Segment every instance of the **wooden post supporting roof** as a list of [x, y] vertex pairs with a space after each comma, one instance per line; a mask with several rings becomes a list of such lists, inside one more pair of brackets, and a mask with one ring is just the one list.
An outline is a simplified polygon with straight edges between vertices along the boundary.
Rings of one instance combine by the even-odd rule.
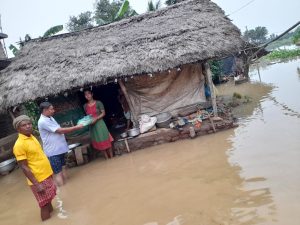
[[135, 113], [134, 109], [133, 104], [130, 99], [128, 95], [127, 90], [122, 80], [119, 79], [118, 82], [123, 93], [126, 99], [130, 109], [130, 113], [131, 113], [134, 124], [134, 126], [138, 126], [138, 119], [136, 114]]
[[12, 110], [8, 109], [10, 110], [7, 110], [12, 120], [16, 119], [15, 118], [14, 114], [13, 114]]
[[210, 69], [210, 67], [207, 61], [206, 63], [205, 61], [204, 66], [205, 72], [208, 84], [210, 89], [211, 95], [212, 106], [213, 108], [214, 117], [217, 117], [218, 116], [216, 100], [216, 95], [215, 90], [213, 84], [212, 77], [212, 73]]

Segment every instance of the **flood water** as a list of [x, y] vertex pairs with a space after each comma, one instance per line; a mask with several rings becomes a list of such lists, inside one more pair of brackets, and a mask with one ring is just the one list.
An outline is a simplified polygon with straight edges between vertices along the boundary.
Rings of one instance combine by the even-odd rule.
[[[261, 224], [284, 224], [295, 225], [300, 223], [300, 100], [300, 75], [296, 68], [300, 66], [300, 59], [284, 63], [276, 64], [262, 68], [254, 68], [251, 74], [251, 82], [235, 86], [229, 83], [218, 87], [219, 93], [230, 96], [235, 92], [251, 97], [251, 102], [237, 107], [234, 111], [238, 118], [239, 128], [188, 140], [156, 146], [105, 161], [100, 157], [86, 165], [70, 169], [70, 177], [67, 184], [59, 189], [58, 195], [53, 202], [55, 209], [50, 220], [42, 223], [52, 225], [69, 224], [92, 225], [96, 224], [109, 225], [194, 225]], [[32, 224], [40, 224], [39, 209], [20, 169], [16, 169], [9, 175], [0, 177], [0, 223], [5, 225]]]

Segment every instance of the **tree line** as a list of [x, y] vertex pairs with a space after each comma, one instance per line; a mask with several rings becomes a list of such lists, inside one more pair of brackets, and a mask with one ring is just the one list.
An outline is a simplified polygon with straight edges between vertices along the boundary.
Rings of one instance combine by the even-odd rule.
[[[243, 36], [244, 40], [248, 42], [253, 44], [260, 45], [265, 43], [268, 41], [275, 39], [278, 36], [274, 34], [267, 35], [269, 33], [267, 28], [262, 26], [258, 26], [253, 29], [249, 29], [248, 31], [247, 27], [245, 32], [243, 32]], [[285, 35], [275, 42], [270, 44], [268, 48], [271, 50], [279, 47], [285, 45], [289, 45], [298, 43], [300, 40], [300, 27], [299, 27], [294, 31], [290, 32]]]
[[[66, 25], [66, 29], [70, 32], [74, 32], [90, 28], [96, 26], [108, 24], [126, 18], [139, 14], [130, 6], [129, 0], [96, 0], [95, 4], [94, 11], [88, 11], [80, 13], [78, 16], [70, 16], [69, 20]], [[26, 34], [24, 40], [21, 37], [19, 43], [18, 41], [19, 48], [11, 44], [9, 48], [15, 56], [21, 47], [22, 48], [27, 41], [31, 40], [31, 36], [28, 34]], [[156, 11], [162, 7], [162, 0], [148, 0], [147, 11]], [[40, 38], [45, 38], [53, 35], [63, 30], [63, 25], [57, 25], [47, 30]], [[164, 5], [173, 5], [184, 0], [166, 0]]]
[[[108, 24], [126, 18], [139, 14], [131, 7], [129, 0], [96, 0], [95, 5], [93, 11], [89, 11], [83, 12], [76, 16], [70, 16], [68, 21], [66, 25], [66, 29], [70, 32], [76, 32], [85, 29], [91, 28], [97, 26]], [[268, 31], [266, 27], [260, 26], [247, 30], [243, 33], [243, 37], [247, 42], [259, 45], [264, 43], [277, 37], [274, 33], [268, 36]], [[269, 48], [272, 49], [283, 45], [287, 45], [300, 42], [300, 27], [294, 31], [289, 33], [274, 43], [270, 44]], [[156, 11], [162, 7], [163, 3], [168, 6], [169, 6], [180, 2], [184, 0], [165, 0], [162, 4], [162, 0], [149, 0], [147, 4], [147, 11]], [[42, 37], [48, 37], [58, 33], [63, 30], [63, 25], [58, 25], [53, 27], [46, 31]], [[28, 41], [32, 39], [28, 33], [23, 40], [20, 38], [19, 46], [20, 48]], [[15, 56], [19, 49], [15, 45], [10, 45], [9, 48]]]
[[[111, 1], [107, 0], [96, 0], [95, 8], [93, 12], [89, 11], [83, 12], [76, 16], [71, 16], [67, 25], [67, 29], [69, 32], [73, 32], [99, 25], [103, 25], [107, 24], [126, 18], [139, 14], [130, 6], [129, 0], [115, 0]], [[147, 4], [147, 11], [156, 11], [162, 7], [162, 0], [149, 0]], [[183, 0], [167, 0], [163, 3], [166, 5], [171, 5], [177, 3]], [[120, 12], [124, 12], [120, 15], [118, 13]]]

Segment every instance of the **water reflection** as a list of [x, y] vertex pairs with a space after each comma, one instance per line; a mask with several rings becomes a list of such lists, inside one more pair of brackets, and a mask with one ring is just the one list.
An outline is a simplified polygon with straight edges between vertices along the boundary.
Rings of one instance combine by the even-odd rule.
[[264, 119], [263, 112], [264, 110], [261, 103], [265, 99], [270, 97], [271, 91], [275, 88], [273, 85], [260, 83], [259, 82], [245, 83], [239, 85], [235, 85], [234, 82], [228, 82], [227, 84], [223, 85], [217, 87], [224, 102], [227, 103], [232, 101], [232, 97], [234, 93], [239, 93], [240, 95], [249, 97], [250, 100], [251, 101], [245, 104], [241, 104], [233, 108], [233, 114], [237, 116], [240, 120], [241, 125], [245, 120], [248, 120], [250, 116], [254, 113], [258, 116], [260, 115], [260, 119]]
[[[265, 215], [260, 213], [252, 214], [249, 210], [251, 205], [258, 208], [270, 203], [272, 200], [268, 194], [243, 189], [244, 183], [250, 183], [239, 176], [241, 170], [240, 166], [229, 164], [228, 160], [227, 149], [233, 149], [233, 144], [229, 138], [234, 134], [234, 129], [199, 138], [157, 146], [122, 156], [110, 161], [103, 161], [99, 159], [84, 166], [71, 169], [70, 179], [66, 186], [60, 187], [59, 200], [63, 202], [63, 210], [67, 211], [67, 218], [63, 219], [59, 218], [60, 208], [55, 209], [55, 214], [46, 224], [100, 224], [121, 224], [140, 225], [151, 224], [167, 225], [200, 224], [206, 225], [221, 224], [240, 224], [248, 214], [248, 221], [264, 220]], [[38, 208], [24, 180], [18, 178], [22, 176], [20, 169], [0, 179], [0, 221], [7, 225], [14, 224], [23, 224], [23, 220], [30, 221], [30, 224], [39, 224]], [[14, 189], [8, 193], [3, 190], [10, 190], [8, 179], [12, 180], [16, 184]], [[5, 202], [10, 202], [10, 207], [6, 208]], [[19, 212], [16, 218], [15, 210]], [[258, 200], [260, 197], [265, 200]], [[24, 211], [21, 207], [27, 208]], [[240, 210], [238, 214], [235, 210]]]
[[299, 149], [300, 143], [299, 135], [300, 131], [300, 122], [299, 118], [300, 106], [298, 99], [300, 92], [299, 74], [295, 73], [298, 69], [300, 60], [294, 60], [265, 67], [260, 67], [260, 75], [255, 67], [251, 73], [251, 82], [237, 89], [243, 93], [249, 91], [249, 96], [255, 96], [257, 92], [257, 87], [256, 82], [259, 82], [265, 90], [252, 99], [254, 103], [248, 107], [247, 113], [237, 110], [235, 112], [245, 119], [240, 120], [240, 125], [235, 131], [235, 135], [231, 135], [232, 147], [229, 153], [229, 161], [234, 165], [240, 166], [241, 170], [240, 174], [245, 180], [242, 188], [248, 192], [246, 198], [241, 198], [239, 202], [242, 206], [233, 209], [242, 224], [254, 224], [252, 222], [266, 224], [298, 224], [300, 216], [297, 212], [300, 207], [299, 201], [300, 195], [297, 190], [300, 185], [300, 169], [299, 165], [300, 155]]

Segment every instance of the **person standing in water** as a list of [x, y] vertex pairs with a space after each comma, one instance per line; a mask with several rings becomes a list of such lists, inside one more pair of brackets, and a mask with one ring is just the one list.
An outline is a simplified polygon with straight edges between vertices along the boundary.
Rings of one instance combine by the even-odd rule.
[[54, 108], [52, 104], [48, 102], [41, 102], [40, 107], [41, 115], [38, 121], [38, 127], [43, 144], [43, 148], [50, 162], [55, 175], [54, 176], [57, 185], [62, 186], [66, 181], [67, 176], [66, 172], [66, 168], [65, 155], [69, 149], [66, 139], [64, 134], [72, 132], [81, 129], [84, 125], [77, 125], [75, 126], [62, 128], [56, 121], [53, 117], [55, 112]]
[[93, 121], [91, 125], [90, 126], [90, 136], [92, 143], [93, 148], [104, 153], [105, 159], [111, 158], [113, 157], [112, 148], [112, 143], [113, 139], [107, 128], [107, 127], [103, 119], [105, 115], [105, 111], [103, 103], [99, 101], [94, 100], [92, 91], [88, 89], [87, 89], [85, 90], [84, 91], [84, 95], [88, 103], [84, 104], [84, 109], [87, 115], [91, 115], [93, 117]]
[[53, 211], [53, 207], [51, 203], [56, 194], [56, 187], [52, 177], [53, 172], [51, 166], [47, 157], [43, 151], [41, 146], [37, 139], [32, 135], [32, 131], [33, 132], [31, 119], [25, 115], [21, 115], [13, 120], [13, 124], [14, 128], [18, 131], [18, 138], [13, 148], [13, 153], [17, 159], [18, 163], [24, 174], [27, 178], [27, 181], [38, 203], [41, 210], [41, 217], [42, 221], [49, 219], [51, 215], [49, 214]]

